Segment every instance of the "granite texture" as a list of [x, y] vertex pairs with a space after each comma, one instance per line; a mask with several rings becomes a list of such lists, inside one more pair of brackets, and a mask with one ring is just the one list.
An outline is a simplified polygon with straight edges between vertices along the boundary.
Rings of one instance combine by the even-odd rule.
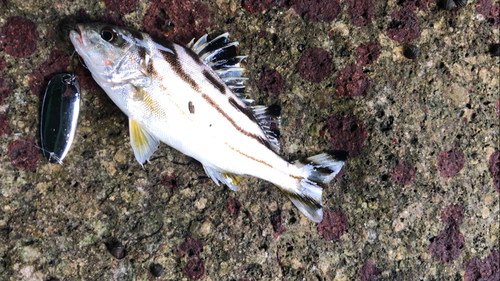
[[[490, 158], [499, 148], [499, 100], [500, 58], [489, 53], [490, 46], [499, 42], [498, 15], [499, 0], [468, 1], [466, 6], [448, 11], [438, 9], [434, 1], [331, 1], [339, 9], [335, 19], [312, 21], [327, 13], [314, 5], [304, 19], [294, 11], [308, 1], [212, 1], [150, 0], [126, 1], [128, 7], [122, 8], [114, 1], [73, 0], [36, 1], [4, 0], [0, 2], [0, 239], [0, 280], [411, 280], [478, 280], [473, 276], [498, 276], [499, 194], [493, 187], [492, 171]], [[319, 227], [304, 217], [280, 191], [269, 183], [254, 178], [242, 180], [238, 193], [212, 183], [198, 162], [162, 144], [143, 169], [135, 160], [129, 141], [127, 119], [80, 65], [77, 70], [83, 89], [79, 124], [74, 143], [63, 165], [49, 164], [32, 143], [39, 144], [39, 118], [42, 97], [30, 90], [35, 81], [40, 88], [53, 75], [67, 67], [72, 48], [67, 35], [77, 22], [110, 21], [183, 42], [193, 35], [230, 33], [230, 39], [240, 41], [239, 53], [249, 56], [245, 60], [248, 91], [257, 104], [281, 105], [282, 124], [280, 140], [283, 158], [291, 160], [321, 153], [350, 140], [346, 132], [336, 139], [333, 121], [348, 117], [354, 120], [351, 131], [362, 129], [363, 143], [355, 145], [356, 155], [350, 155], [341, 176], [324, 188], [323, 202], [331, 217]], [[327, 76], [314, 82], [302, 79], [296, 66], [304, 51], [312, 48], [324, 49], [331, 59]], [[336, 77], [348, 65], [356, 65], [370, 82], [361, 96], [336, 96]], [[463, 168], [443, 178], [437, 168], [440, 153], [453, 149], [463, 153]], [[357, 48], [371, 41], [381, 49], [370, 64], [357, 65]], [[281, 75], [280, 88], [272, 92], [258, 84], [269, 68]], [[402, 184], [391, 179], [397, 164], [404, 162], [413, 168], [412, 180]], [[440, 215], [452, 205], [464, 213], [460, 224], [444, 224]], [[419, 56], [411, 61], [402, 55], [407, 41], [419, 47]], [[366, 12], [361, 24], [355, 25], [351, 4]], [[411, 29], [393, 15], [411, 15]], [[15, 32], [18, 23], [28, 23], [26, 30]], [[29, 50], [21, 50], [20, 42], [29, 42]], [[348, 85], [355, 91], [358, 84], [354, 80]], [[491, 270], [479, 271], [489, 265]]]

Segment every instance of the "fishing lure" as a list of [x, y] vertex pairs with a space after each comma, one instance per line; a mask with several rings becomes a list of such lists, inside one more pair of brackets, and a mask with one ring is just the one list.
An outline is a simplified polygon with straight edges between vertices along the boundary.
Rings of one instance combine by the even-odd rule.
[[62, 161], [69, 151], [75, 135], [80, 107], [80, 86], [74, 74], [65, 73], [54, 76], [49, 82], [43, 98], [40, 126], [40, 132], [42, 152], [50, 163], [58, 163], [62, 165]]

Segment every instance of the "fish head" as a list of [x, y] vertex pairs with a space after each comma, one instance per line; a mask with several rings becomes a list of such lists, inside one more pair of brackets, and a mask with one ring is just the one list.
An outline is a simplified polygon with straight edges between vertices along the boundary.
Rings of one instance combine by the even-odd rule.
[[141, 77], [144, 73], [143, 67], [141, 66], [143, 58], [139, 58], [137, 50], [141, 45], [142, 33], [124, 28], [101, 23], [93, 23], [89, 24], [77, 24], [78, 30], [74, 30], [70, 31], [70, 40], [92, 74], [93, 78], [102, 86], [108, 83], [114, 84], [127, 82], [133, 78]]

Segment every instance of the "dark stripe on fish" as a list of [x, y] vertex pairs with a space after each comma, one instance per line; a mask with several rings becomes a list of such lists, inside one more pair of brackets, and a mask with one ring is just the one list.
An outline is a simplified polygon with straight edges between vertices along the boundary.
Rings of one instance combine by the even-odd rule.
[[223, 94], [226, 94], [226, 90], [225, 85], [221, 82], [210, 72], [206, 70], [203, 70], [203, 74], [206, 79], [209, 80], [212, 85]]
[[188, 56], [189, 55], [198, 65], [202, 65], [203, 63], [199, 56], [192, 50], [188, 48], [185, 48], [185, 50]]
[[253, 114], [253, 112], [249, 109], [240, 105], [235, 99], [231, 98], [229, 98], [229, 103], [239, 111], [246, 115], [248, 118], [256, 123], [259, 123]]
[[192, 114], [196, 113], [195, 112], [194, 104], [190, 101], [189, 100], [188, 106], [189, 112]]
[[190, 85], [192, 89], [198, 92], [200, 91], [199, 87], [195, 80], [193, 79], [186, 73], [184, 71], [181, 64], [178, 59], [178, 55], [172, 42], [165, 40], [154, 38], [155, 43], [161, 45], [158, 49], [165, 60], [169, 63], [176, 74], [185, 82]]
[[301, 202], [308, 207], [312, 207], [316, 209], [321, 209], [322, 205], [314, 199], [306, 195], [296, 193], [291, 191], [284, 188], [280, 188], [280, 189], [285, 195], [291, 199], [293, 199]]
[[267, 166], [271, 168], [274, 168], [270, 164], [266, 162], [253, 157], [244, 153], [240, 151], [235, 148], [231, 147], [227, 142], [225, 144], [231, 149], [248, 158], [252, 160]]
[[207, 102], [210, 105], [215, 109], [222, 115], [231, 123], [234, 128], [243, 134], [256, 140], [267, 147], [272, 151], [271, 146], [268, 141], [263, 138], [260, 136], [253, 134], [250, 133], [246, 131], [236, 124], [236, 122], [232, 119], [208, 96], [206, 94], [202, 94], [202, 96]]

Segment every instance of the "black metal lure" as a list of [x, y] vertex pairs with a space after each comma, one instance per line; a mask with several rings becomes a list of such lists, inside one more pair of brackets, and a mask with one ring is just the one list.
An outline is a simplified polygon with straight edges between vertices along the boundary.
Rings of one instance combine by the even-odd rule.
[[40, 131], [42, 151], [47, 160], [52, 163], [58, 163], [62, 165], [62, 161], [68, 152], [73, 141], [77, 126], [77, 122], [80, 108], [80, 86], [74, 74], [66, 74], [55, 75], [49, 82], [44, 96], [42, 105]]

